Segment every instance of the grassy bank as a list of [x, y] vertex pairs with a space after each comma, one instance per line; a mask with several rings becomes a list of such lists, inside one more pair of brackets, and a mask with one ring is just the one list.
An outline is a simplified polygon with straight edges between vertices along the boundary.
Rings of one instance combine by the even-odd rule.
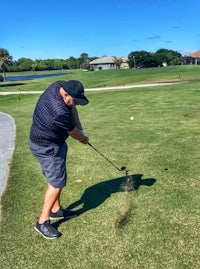
[[[9, 96], [0, 96], [0, 111], [11, 114], [15, 119], [17, 128], [16, 145], [7, 188], [2, 199], [3, 218], [1, 222], [0, 245], [0, 263], [2, 268], [7, 269], [13, 268], [26, 269], [31, 268], [68, 269], [103, 269], [114, 268], [125, 269], [136, 268], [147, 269], [168, 268], [175, 269], [190, 268], [195, 269], [200, 267], [199, 253], [200, 247], [199, 228], [199, 156], [200, 122], [199, 118], [200, 110], [200, 83], [194, 81], [187, 84], [113, 91], [87, 92], [90, 103], [87, 107], [78, 107], [85, 131], [90, 138], [90, 142], [95, 146], [117, 165], [128, 167], [135, 183], [135, 190], [128, 193], [123, 192], [121, 186], [125, 180], [125, 174], [116, 170], [88, 146], [69, 139], [68, 168], [68, 186], [63, 190], [62, 201], [63, 206], [80, 210], [80, 216], [69, 221], [55, 224], [63, 234], [60, 239], [49, 242], [38, 235], [33, 229], [36, 218], [40, 211], [45, 187], [45, 182], [40, 172], [38, 165], [30, 153], [27, 144], [32, 114], [38, 95]], [[100, 72], [75, 74], [85, 79], [86, 87], [94, 87], [95, 83], [88, 76], [99, 76]], [[116, 221], [123, 215], [127, 217], [125, 225], [121, 228], [116, 227]], [[98, 85], [108, 84], [104, 76], [96, 80]], [[36, 82], [42, 88], [47, 81], [41, 80]], [[193, 81], [198, 78], [194, 71]], [[130, 116], [134, 116], [134, 120], [130, 121]], [[118, 78], [114, 85], [120, 82]], [[158, 72], [155, 79], [159, 78]], [[190, 74], [185, 74], [189, 79]], [[141, 79], [135, 79], [132, 83]], [[122, 75], [121, 81], [125, 80]]]

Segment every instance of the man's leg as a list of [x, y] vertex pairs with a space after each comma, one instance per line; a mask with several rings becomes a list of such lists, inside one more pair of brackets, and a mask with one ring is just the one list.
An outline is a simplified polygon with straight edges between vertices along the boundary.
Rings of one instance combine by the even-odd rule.
[[59, 194], [59, 195], [54, 204], [51, 210], [53, 212], [57, 212], [61, 207], [60, 202], [60, 198], [61, 190]]
[[62, 189], [60, 188], [54, 188], [51, 184], [50, 186], [49, 182], [45, 193], [44, 201], [43, 205], [42, 212], [38, 220], [38, 223], [42, 224], [43, 223], [48, 220], [49, 220], [51, 211], [52, 209], [54, 212], [57, 211], [60, 207], [60, 194]]

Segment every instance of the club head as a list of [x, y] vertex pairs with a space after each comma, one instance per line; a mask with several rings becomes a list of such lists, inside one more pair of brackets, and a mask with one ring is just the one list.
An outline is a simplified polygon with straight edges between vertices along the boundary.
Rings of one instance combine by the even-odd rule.
[[120, 170], [121, 171], [128, 171], [127, 168], [128, 167], [122, 166]]

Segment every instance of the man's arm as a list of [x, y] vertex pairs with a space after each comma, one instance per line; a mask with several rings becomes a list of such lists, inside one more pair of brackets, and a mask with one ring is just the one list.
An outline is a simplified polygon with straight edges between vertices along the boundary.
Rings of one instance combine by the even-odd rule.
[[78, 112], [75, 106], [72, 108], [73, 123], [76, 128], [80, 130], [83, 130], [80, 120], [78, 114]]
[[80, 140], [78, 141], [84, 144], [88, 144], [89, 138], [80, 132], [80, 130], [75, 127], [72, 131], [68, 132], [70, 136], [77, 140]]

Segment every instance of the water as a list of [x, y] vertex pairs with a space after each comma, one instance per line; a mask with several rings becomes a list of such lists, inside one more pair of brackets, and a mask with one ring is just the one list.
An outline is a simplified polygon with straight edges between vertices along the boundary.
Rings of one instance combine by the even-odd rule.
[[16, 81], [31, 80], [39, 78], [43, 78], [50, 77], [59, 76], [66, 75], [66, 73], [57, 73], [55, 74], [42, 74], [32, 75], [16, 76], [12, 76], [6, 77], [6, 81]]

